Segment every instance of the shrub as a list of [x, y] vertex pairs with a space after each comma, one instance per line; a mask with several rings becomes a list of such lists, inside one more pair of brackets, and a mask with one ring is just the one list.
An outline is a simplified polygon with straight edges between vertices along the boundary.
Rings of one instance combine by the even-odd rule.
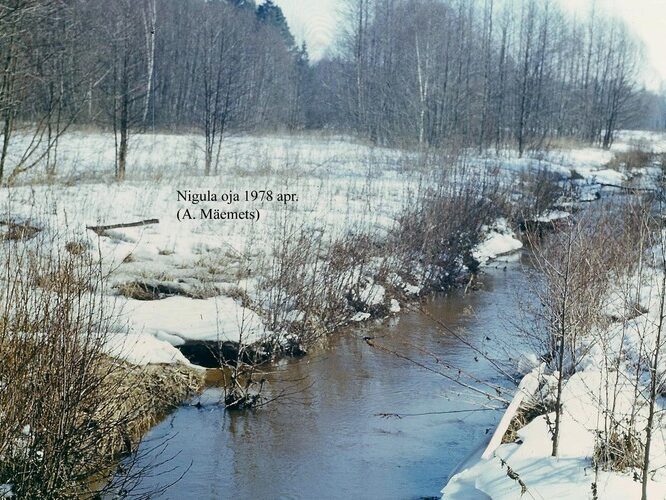
[[[20, 498], [61, 498], [94, 496], [101, 488], [91, 480], [95, 476], [115, 470], [120, 453], [132, 453], [140, 437], [156, 419], [198, 385], [197, 378], [185, 369], [175, 367], [163, 370], [138, 368], [109, 358], [105, 353], [107, 334], [113, 327], [114, 313], [104, 303], [104, 277], [98, 263], [82, 254], [76, 255], [66, 251], [46, 251], [37, 244], [29, 251], [18, 242], [7, 242], [1, 248], [0, 307], [0, 382], [3, 388], [0, 394], [0, 483], [10, 483]], [[137, 475], [129, 466], [118, 480]], [[115, 483], [109, 483], [104, 489], [114, 488]]]

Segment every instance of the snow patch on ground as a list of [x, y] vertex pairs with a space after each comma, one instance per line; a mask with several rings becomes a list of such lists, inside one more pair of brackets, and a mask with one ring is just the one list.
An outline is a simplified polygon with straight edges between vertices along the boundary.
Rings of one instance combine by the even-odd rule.
[[354, 322], [362, 322], [368, 320], [371, 316], [371, 314], [366, 312], [357, 312], [352, 316], [351, 321]]
[[537, 218], [536, 221], [539, 222], [546, 223], [555, 221], [565, 219], [571, 216], [570, 212], [559, 210], [549, 210]]
[[494, 225], [489, 228], [485, 228], [486, 235], [484, 241], [475, 248], [472, 253], [473, 257], [481, 264], [485, 264], [490, 260], [502, 255], [517, 251], [523, 247], [522, 242], [516, 238], [508, 223], [505, 219], [498, 219]]
[[134, 365], [143, 366], [150, 364], [173, 364], [177, 363], [190, 365], [189, 361], [185, 358], [181, 352], [169, 343], [146, 334], [136, 334], [114, 333], [107, 336], [105, 347], [105, 351], [108, 355], [127, 362]]
[[362, 289], [359, 295], [359, 299], [368, 306], [374, 306], [382, 304], [384, 300], [386, 292], [385, 288], [381, 285], [373, 283]]
[[[476, 498], [510, 499], [533, 498], [592, 498], [592, 484], [597, 483], [598, 498], [621, 500], [640, 497], [641, 483], [634, 478], [635, 469], [622, 472], [600, 470], [596, 477], [592, 461], [598, 432], [604, 428], [604, 420], [612, 409], [614, 422], [628, 422], [631, 417], [635, 420], [634, 428], [643, 433], [647, 422], [647, 405], [636, 405], [635, 384], [636, 363], [654, 348], [660, 313], [660, 287], [662, 274], [657, 270], [641, 277], [633, 276], [617, 286], [632, 289], [639, 295], [640, 313], [636, 316], [636, 305], [619, 302], [615, 290], [608, 290], [608, 302], [602, 311], [615, 319], [604, 331], [594, 332], [582, 342], [581, 351], [586, 353], [576, 372], [565, 381], [562, 396], [561, 430], [558, 457], [551, 457], [552, 442], [550, 429], [556, 414], [540, 415], [519, 431], [517, 442], [500, 445], [491, 458], [473, 461], [462, 471], [454, 475], [442, 491], [444, 499], [450, 500]], [[660, 427], [655, 434], [650, 457], [651, 480], [648, 484], [648, 498], [666, 498], [666, 442]], [[538, 399], [553, 403], [557, 378], [553, 375], [546, 375]], [[523, 368], [528, 369], [538, 360], [535, 355], [523, 354]], [[605, 353], [620, 353], [619, 369], [607, 361]], [[520, 479], [528, 490], [524, 493], [517, 479], [508, 476], [508, 466]], [[657, 412], [664, 412], [664, 399], [657, 401]], [[666, 371], [666, 361], [662, 356], [659, 372]], [[647, 384], [646, 374], [638, 378], [641, 384]]]
[[601, 169], [592, 171], [585, 177], [594, 183], [617, 186], [622, 186], [627, 179], [627, 175], [623, 173], [616, 170], [608, 169]]
[[198, 300], [185, 297], [170, 297], [161, 300], [147, 301], [128, 300], [122, 308], [122, 319], [126, 318], [131, 331], [145, 333], [163, 338], [173, 345], [181, 345], [186, 341], [225, 341], [251, 343], [257, 342], [270, 333], [265, 330], [261, 318], [254, 312], [241, 306], [231, 297], [216, 297], [204, 300]]
[[615, 143], [612, 145], [612, 151], [617, 152], [624, 152], [634, 150], [639, 148], [648, 151], [659, 154], [666, 153], [666, 133], [653, 131], [627, 131], [618, 131]]

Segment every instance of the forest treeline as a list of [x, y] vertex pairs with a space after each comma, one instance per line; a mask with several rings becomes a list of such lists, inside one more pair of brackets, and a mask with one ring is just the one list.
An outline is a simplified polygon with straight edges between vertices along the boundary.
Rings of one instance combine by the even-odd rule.
[[604, 18], [593, 11], [586, 19], [577, 19], [560, 8], [555, 0], [402, 1], [390, 0], [356, 0], [349, 14], [348, 31], [342, 41], [342, 58], [332, 63], [331, 72], [343, 77], [327, 79], [343, 82], [342, 99], [324, 101], [341, 107], [346, 113], [332, 112], [330, 119], [340, 116], [370, 137], [382, 141], [401, 137], [432, 145], [454, 138], [468, 145], [488, 146], [514, 142], [521, 153], [528, 147], [539, 147], [549, 137], [572, 137], [609, 147], [613, 141], [613, 132], [631, 116], [640, 66], [640, 48], [621, 21]]
[[610, 147], [615, 130], [654, 115], [651, 125], [664, 126], [664, 114], [652, 113], [664, 100], [638, 88], [642, 49], [621, 22], [592, 12], [582, 20], [562, 11], [554, 0], [347, 0], [344, 25], [332, 54], [312, 65], [305, 46], [296, 43], [280, 7], [268, 0], [258, 4], [248, 0], [1, 0], [0, 5], [0, 178], [5, 175], [11, 137], [20, 127], [32, 129], [34, 136], [9, 175], [14, 176], [46, 159], [47, 170], [55, 170], [58, 137], [71, 125], [90, 125], [114, 131], [116, 139], [116, 169], [118, 178], [124, 178], [130, 132], [150, 129], [200, 131], [205, 137], [205, 171], [214, 172], [220, 161], [222, 136], [229, 131], [258, 131], [284, 129], [328, 129], [354, 133], [380, 144], [438, 146], [453, 144], [483, 148], [516, 145], [521, 153], [557, 137], [570, 137]]
[[[0, 96], [4, 141], [0, 163], [0, 175], [5, 164], [11, 132], [20, 124], [37, 125], [36, 143], [56, 144], [58, 136], [71, 124], [88, 124], [112, 129], [117, 139], [117, 176], [124, 177], [130, 131], [155, 127], [173, 129], [190, 128], [203, 131], [206, 137], [206, 171], [210, 170], [219, 151], [220, 139], [227, 129], [246, 130], [274, 128], [284, 125], [295, 127], [300, 122], [299, 113], [300, 70], [309, 68], [305, 51], [296, 47], [281, 10], [270, 2], [257, 7], [252, 2], [215, 0], [3, 0], [0, 9], [0, 59], [2, 66]], [[56, 155], [51, 154], [46, 163], [55, 168]], [[29, 168], [31, 162], [25, 161], [22, 168]]]

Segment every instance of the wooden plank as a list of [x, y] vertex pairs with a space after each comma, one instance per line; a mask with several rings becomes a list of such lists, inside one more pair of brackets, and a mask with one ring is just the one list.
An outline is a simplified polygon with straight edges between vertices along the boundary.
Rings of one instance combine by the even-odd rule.
[[122, 228], [138, 227], [141, 226], [160, 223], [158, 219], [148, 219], [140, 221], [127, 223], [121, 223], [108, 225], [94, 226], [86, 226], [86, 229], [91, 230], [98, 234], [100, 234], [107, 230]]
[[544, 363], [542, 365], [534, 369], [522, 379], [514, 396], [510, 404], [506, 410], [481, 458], [485, 460], [491, 458], [496, 449], [501, 445], [502, 439], [508, 428], [513, 418], [524, 400], [532, 397], [538, 388], [541, 373], [543, 373]]

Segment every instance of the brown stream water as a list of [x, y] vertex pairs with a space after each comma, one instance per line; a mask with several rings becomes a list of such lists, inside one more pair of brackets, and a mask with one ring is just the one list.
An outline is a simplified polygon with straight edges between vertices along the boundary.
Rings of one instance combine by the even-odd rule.
[[[440, 376], [405, 360], [367, 345], [363, 336], [375, 336], [375, 342], [440, 370], [423, 351], [435, 353], [443, 362], [501, 385], [507, 381], [453, 335], [441, 332], [427, 316], [420, 312], [407, 312], [396, 318], [331, 336], [326, 345], [303, 358], [283, 361], [272, 367], [265, 390], [267, 397], [283, 392], [291, 394], [261, 409], [229, 413], [215, 403], [220, 397], [219, 389], [209, 389], [200, 397], [201, 407], [182, 406], [149, 433], [142, 447], [142, 463], [167, 461], [141, 480], [137, 492], [154, 490], [179, 478], [159, 498], [186, 499], [238, 498], [243, 499], [351, 499], [408, 499], [437, 497], [455, 466], [487, 440], [502, 412], [478, 411], [481, 401]], [[460, 290], [431, 298], [426, 305], [430, 314], [491, 353], [502, 342], [512, 341], [516, 333], [511, 321], [518, 318], [519, 296], [525, 296], [526, 278], [517, 256], [506, 262], [498, 262], [480, 276], [481, 289], [465, 294]], [[424, 414], [399, 418], [383, 418], [379, 413]], [[461, 410], [478, 410], [459, 413], [440, 413]]]

